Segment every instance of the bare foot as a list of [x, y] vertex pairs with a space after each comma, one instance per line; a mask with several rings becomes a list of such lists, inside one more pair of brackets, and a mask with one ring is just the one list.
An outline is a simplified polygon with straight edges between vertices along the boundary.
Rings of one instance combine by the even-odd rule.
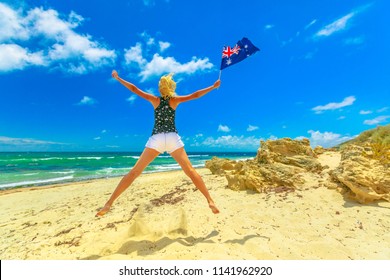
[[213, 213], [216, 214], [220, 213], [219, 209], [215, 206], [214, 202], [209, 202], [209, 206]]
[[97, 214], [94, 216], [99, 217], [100, 217], [104, 215], [110, 210], [111, 206], [112, 205], [108, 205], [106, 204], [103, 208], [99, 210]]

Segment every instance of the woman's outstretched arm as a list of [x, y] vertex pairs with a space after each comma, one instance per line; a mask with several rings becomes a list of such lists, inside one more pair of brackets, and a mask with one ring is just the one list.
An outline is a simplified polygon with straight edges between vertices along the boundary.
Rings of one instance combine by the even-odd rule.
[[218, 80], [211, 86], [194, 92], [194, 93], [184, 96], [178, 96], [174, 98], [174, 101], [176, 106], [181, 103], [184, 102], [199, 98], [203, 96], [209, 92], [219, 87], [221, 82], [222, 81]]
[[151, 102], [152, 103], [158, 101], [158, 97], [155, 96], [151, 94], [145, 92], [136, 87], [135, 85], [119, 77], [117, 71], [113, 70], [112, 73], [112, 77], [114, 78], [131, 91], [141, 97]]

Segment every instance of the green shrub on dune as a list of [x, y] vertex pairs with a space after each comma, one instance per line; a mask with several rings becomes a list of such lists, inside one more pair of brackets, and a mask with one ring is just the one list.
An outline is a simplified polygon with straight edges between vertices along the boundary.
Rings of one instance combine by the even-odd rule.
[[387, 166], [390, 165], [390, 124], [384, 126], [379, 126], [373, 129], [362, 132], [359, 136], [349, 141], [340, 144], [339, 148], [342, 149], [347, 146], [351, 144], [370, 148], [368, 152], [364, 152], [363, 155], [380, 161], [383, 164]]
[[389, 124], [385, 126], [379, 126], [373, 129], [362, 132], [360, 135], [353, 139], [343, 143], [338, 147], [342, 148], [346, 146], [346, 145], [353, 144], [361, 146], [366, 144], [369, 143], [374, 143], [385, 144], [390, 145], [390, 124]]

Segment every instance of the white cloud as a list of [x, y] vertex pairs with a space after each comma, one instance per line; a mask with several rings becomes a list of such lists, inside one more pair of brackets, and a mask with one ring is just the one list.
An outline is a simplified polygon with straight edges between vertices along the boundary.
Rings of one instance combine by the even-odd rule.
[[84, 18], [80, 15], [79, 15], [73, 11], [72, 10], [68, 17], [68, 22], [71, 27], [74, 28], [80, 25], [84, 20]]
[[95, 137], [94, 140], [100, 140], [102, 138], [99, 136], [97, 137]]
[[218, 131], [225, 132], [229, 132], [232, 130], [227, 126], [225, 126], [220, 124], [218, 128]]
[[132, 95], [128, 98], [125, 100], [127, 101], [131, 104], [135, 104], [134, 103], [137, 98], [137, 96], [133, 94], [134, 95]]
[[115, 52], [115, 51], [102, 48], [96, 47], [96, 44], [92, 43], [83, 50], [81, 50], [82, 55], [83, 53], [83, 58], [84, 58], [90, 63], [95, 66], [111, 65], [114, 60], [112, 60], [116, 57]]
[[159, 43], [160, 51], [163, 52], [171, 46], [172, 45], [168, 42], [159, 41]]
[[264, 29], [267, 30], [274, 28], [274, 25], [270, 24], [268, 24], [264, 26]]
[[38, 140], [27, 138], [13, 138], [4, 136], [0, 136], [0, 145], [9, 145], [16, 146], [35, 145], [67, 145], [64, 143], [62, 143], [50, 141]]
[[85, 65], [81, 64], [80, 65], [76, 65], [72, 63], [68, 63], [70, 64], [65, 67], [64, 65], [60, 65], [59, 68], [63, 70], [65, 72], [67, 72], [75, 74], [84, 74], [88, 72], [88, 70]]
[[144, 39], [144, 40], [147, 45], [150, 46], [150, 47], [155, 45], [155, 39], [149, 34], [145, 31], [139, 35]]
[[[19, 58], [17, 67], [3, 63], [1, 71], [21, 70], [29, 66], [45, 66], [76, 74], [83, 74], [101, 67], [113, 64], [116, 58], [116, 54], [114, 50], [110, 50], [97, 41], [93, 40], [91, 36], [78, 34], [74, 29], [78, 27], [83, 22], [84, 18], [72, 11], [67, 17], [59, 14], [55, 9], [34, 8], [24, 12], [22, 8], [17, 11], [6, 5], [0, 3], [0, 39], [0, 43], [6, 42], [13, 48], [14, 52], [18, 51]], [[31, 50], [32, 46], [34, 46], [34, 50]]]
[[254, 131], [259, 129], [259, 127], [251, 125], [248, 125], [247, 131]]
[[228, 136], [222, 136], [215, 139], [215, 138], [211, 137], [207, 137], [200, 145], [201, 146], [215, 147], [224, 148], [247, 149], [258, 149], [260, 145], [260, 138], [257, 138], [253, 136], [248, 137], [227, 135]]
[[125, 49], [125, 63], [128, 65], [132, 65], [130, 64], [136, 63], [140, 68], [144, 67], [147, 63], [146, 59], [143, 58], [142, 51], [142, 45], [141, 43], [137, 43], [137, 44], [129, 49]]
[[364, 36], [362, 36], [358, 37], [348, 38], [344, 40], [344, 44], [349, 45], [359, 45], [363, 44], [365, 40]]
[[351, 106], [354, 102], [357, 99], [353, 96], [348, 96], [350, 97], [346, 97], [342, 102], [338, 103], [333, 102], [325, 105], [324, 105], [317, 106], [313, 108], [311, 109], [317, 113], [322, 113], [323, 111], [339, 109], [347, 106]]
[[154, 38], [149, 38], [148, 42], [147, 40], [147, 45], [154, 45], [155, 43], [155, 42]]
[[388, 107], [384, 107], [382, 108], [377, 110], [378, 113], [384, 112], [388, 110], [390, 108]]
[[327, 25], [316, 33], [314, 36], [315, 37], [326, 37], [331, 35], [334, 33], [345, 29], [347, 26], [348, 21], [356, 14], [354, 13], [350, 13], [346, 15]]
[[353, 10], [352, 12], [347, 14], [327, 25], [318, 31], [313, 37], [316, 38], [323, 37], [327, 37], [333, 35], [333, 34], [343, 30], [347, 29], [350, 21], [353, 17], [362, 12], [372, 5], [373, 4], [367, 4], [369, 5], [362, 6], [358, 8]]
[[[137, 69], [142, 82], [154, 77], [159, 77], [164, 74], [172, 72], [176, 74], [180, 74], [191, 75], [197, 72], [203, 72], [211, 70], [214, 66], [207, 57], [202, 59], [194, 56], [190, 61], [183, 63], [177, 61], [174, 57], [160, 55], [171, 47], [171, 42], [158, 41], [158, 46], [153, 42], [157, 41], [146, 32], [139, 34], [143, 40], [143, 43], [138, 42], [133, 46], [128, 49], [125, 49], [125, 65]], [[152, 56], [148, 54], [153, 54]]]
[[309, 139], [312, 147], [315, 147], [319, 145], [326, 148], [328, 147], [332, 147], [349, 140], [354, 138], [357, 136], [343, 136], [339, 134], [331, 132], [324, 132], [309, 130], [308, 132], [310, 135]]
[[3, 3], [0, 3], [0, 42], [5, 42], [11, 39], [27, 39], [29, 35], [27, 30], [24, 25], [23, 19], [20, 11], [15, 11], [10, 7]]
[[148, 88], [144, 91], [151, 94], [156, 95], [156, 93], [155, 88]]
[[378, 124], [387, 122], [387, 118], [388, 120], [390, 117], [390, 116], [379, 116], [375, 118], [370, 120], [366, 120], [365, 119], [364, 124], [369, 125], [376, 125]]
[[308, 23], [305, 27], [305, 29], [308, 29], [309, 28], [317, 22], [317, 19], [312, 20], [309, 24]]
[[98, 102], [94, 99], [90, 97], [86, 96], [84, 96], [80, 102], [76, 104], [79, 105], [93, 105], [97, 103]]
[[44, 10], [41, 8], [36, 8], [29, 12], [28, 18], [32, 24], [33, 31], [41, 35], [45, 38], [53, 41], [54, 44], [48, 49], [48, 57], [53, 61], [58, 61], [62, 63], [62, 68], [71, 72], [76, 70], [76, 73], [81, 73], [81, 65], [87, 70], [99, 67], [112, 64], [116, 57], [115, 51], [106, 49], [99, 43], [92, 40], [90, 35], [79, 35], [72, 29], [77, 27], [82, 22], [83, 18], [73, 12], [69, 16], [69, 21], [61, 19], [57, 11], [53, 10]]
[[51, 9], [45, 10], [42, 8], [35, 8], [29, 11], [25, 19], [31, 26], [29, 30], [31, 32], [44, 35], [48, 38], [54, 38], [60, 40], [64, 40], [64, 37], [68, 35], [66, 33], [71, 31], [73, 27], [77, 27], [82, 20], [82, 16], [77, 23], [73, 20], [75, 17], [75, 12], [72, 13], [72, 21], [70, 24], [68, 21], [60, 19], [59, 13], [55, 10]]
[[28, 66], [37, 65], [42, 66], [48, 64], [42, 52], [33, 53], [26, 49], [18, 45], [14, 44], [0, 44], [0, 72], [4, 72], [22, 69]]
[[371, 111], [369, 110], [361, 110], [359, 113], [359, 114], [364, 115], [370, 114], [374, 112]]
[[208, 58], [200, 59], [196, 57], [192, 57], [191, 61], [184, 63], [177, 62], [174, 57], [163, 57], [156, 53], [151, 60], [145, 66], [141, 68], [140, 76], [142, 77], [141, 81], [145, 81], [152, 77], [159, 76], [163, 74], [172, 72], [178, 74], [185, 74], [189, 75], [199, 71], [204, 71], [212, 69], [214, 65], [210, 62]]
[[106, 131], [105, 129], [100, 132], [103, 134], [107, 133], [107, 129]]

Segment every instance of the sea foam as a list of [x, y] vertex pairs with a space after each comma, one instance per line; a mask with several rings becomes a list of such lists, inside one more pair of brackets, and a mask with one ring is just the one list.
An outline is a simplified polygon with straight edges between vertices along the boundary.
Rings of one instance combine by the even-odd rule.
[[51, 183], [63, 181], [68, 180], [70, 180], [74, 178], [73, 176], [67, 176], [63, 177], [59, 177], [50, 179], [40, 180], [24, 181], [6, 184], [2, 184], [0, 185], [0, 189], [18, 187], [22, 186], [37, 185]]

